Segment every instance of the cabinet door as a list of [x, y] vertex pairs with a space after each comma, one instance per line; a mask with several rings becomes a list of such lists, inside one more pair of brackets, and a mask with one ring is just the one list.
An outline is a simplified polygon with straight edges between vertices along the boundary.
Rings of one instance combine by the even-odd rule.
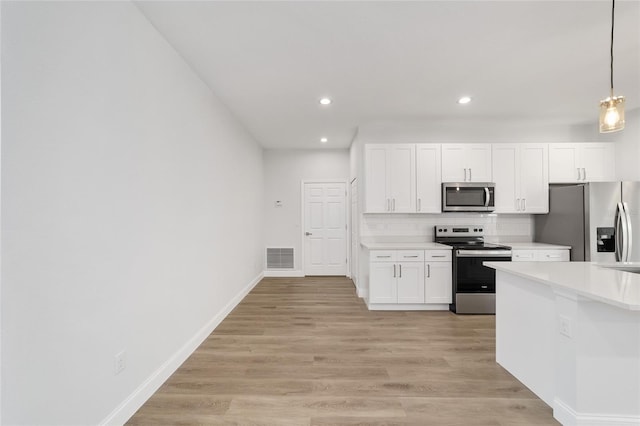
[[525, 144], [520, 147], [519, 175], [520, 195], [520, 211], [527, 213], [548, 213], [549, 209], [548, 146], [545, 144]]
[[613, 144], [597, 143], [580, 144], [580, 163], [579, 165], [582, 169], [582, 180], [588, 182], [611, 181], [615, 180], [614, 155], [614, 148]]
[[387, 150], [385, 145], [365, 145], [365, 212], [376, 213], [387, 212], [389, 209], [389, 199], [387, 196], [387, 177], [388, 171]]
[[369, 303], [397, 303], [397, 289], [396, 280], [397, 268], [395, 263], [383, 262], [370, 262], [370, 268], [369, 291]]
[[445, 304], [452, 303], [452, 266], [451, 262], [432, 262], [426, 264], [425, 279], [424, 283], [425, 289], [425, 303], [436, 303]]
[[398, 268], [397, 289], [397, 299], [398, 303], [424, 303], [425, 299], [424, 286], [424, 262], [403, 262], [397, 264]]
[[496, 144], [492, 146], [493, 180], [496, 184], [495, 193], [495, 213], [518, 213], [521, 206], [519, 192], [519, 173], [520, 151], [518, 146], [514, 144]]
[[441, 213], [441, 146], [438, 144], [418, 144], [416, 147], [416, 169], [417, 183], [416, 190], [417, 200], [416, 211], [420, 213]]
[[549, 144], [549, 183], [565, 183], [578, 182], [581, 178], [581, 172], [578, 160], [578, 144], [570, 143], [565, 144]]
[[466, 157], [466, 162], [468, 169], [468, 181], [477, 182], [492, 182], [492, 169], [491, 144], [467, 144]]
[[416, 211], [416, 183], [415, 144], [403, 144], [401, 145], [393, 145], [388, 147], [387, 183], [388, 195], [391, 199], [391, 211], [398, 213], [410, 213]]
[[442, 182], [463, 182], [467, 181], [468, 174], [466, 162], [466, 148], [465, 144], [442, 144], [442, 169], [441, 174], [442, 178]]

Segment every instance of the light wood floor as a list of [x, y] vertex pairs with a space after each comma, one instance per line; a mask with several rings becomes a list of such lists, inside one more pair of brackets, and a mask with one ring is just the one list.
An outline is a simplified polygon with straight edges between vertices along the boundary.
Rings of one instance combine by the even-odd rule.
[[286, 279], [265, 278], [254, 289], [143, 407], [129, 421], [129, 425], [194, 424], [262, 425], [458, 425], [528, 426], [556, 425], [551, 409], [495, 362], [495, 322], [493, 316], [457, 316], [448, 312], [392, 312], [370, 311], [356, 295], [351, 281], [343, 277]]

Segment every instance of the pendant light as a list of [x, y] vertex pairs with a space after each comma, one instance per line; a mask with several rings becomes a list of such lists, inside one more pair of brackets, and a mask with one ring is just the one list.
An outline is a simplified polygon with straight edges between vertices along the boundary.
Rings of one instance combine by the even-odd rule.
[[614, 26], [615, 0], [612, 0], [611, 33], [610, 60], [610, 96], [600, 102], [599, 128], [601, 133], [606, 133], [618, 131], [624, 129], [625, 122], [624, 111], [624, 96], [614, 96], [613, 87], [613, 50]]

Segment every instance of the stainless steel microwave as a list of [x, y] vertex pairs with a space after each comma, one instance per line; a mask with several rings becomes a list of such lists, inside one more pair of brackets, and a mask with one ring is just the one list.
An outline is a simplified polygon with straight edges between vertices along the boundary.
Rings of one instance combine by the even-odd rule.
[[495, 189], [495, 183], [457, 182], [446, 182], [442, 184], [442, 212], [490, 212], [494, 210], [495, 206], [495, 199], [494, 195]]

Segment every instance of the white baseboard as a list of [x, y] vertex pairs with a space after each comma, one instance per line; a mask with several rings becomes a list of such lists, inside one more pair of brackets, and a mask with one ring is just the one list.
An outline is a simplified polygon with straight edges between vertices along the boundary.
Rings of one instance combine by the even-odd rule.
[[559, 399], [557, 397], [554, 401], [553, 414], [555, 419], [565, 426], [640, 426], [640, 416], [619, 416], [607, 414], [587, 413], [579, 413]]
[[382, 304], [373, 304], [369, 303], [367, 306], [369, 310], [376, 310], [399, 311], [449, 311], [449, 304]]
[[263, 274], [261, 273], [239, 292], [232, 300], [192, 337], [172, 356], [133, 392], [111, 413], [102, 421], [98, 425], [122, 425], [133, 416], [136, 412], [201, 344], [242, 300], [257, 284], [263, 278]]
[[263, 272], [264, 277], [304, 277], [304, 275], [303, 271], [297, 270], [290, 271], [278, 270], [267, 270]]
[[361, 288], [362, 287], [357, 287], [357, 293], [358, 297], [365, 299], [369, 298], [368, 297], [368, 293], [367, 289]]

